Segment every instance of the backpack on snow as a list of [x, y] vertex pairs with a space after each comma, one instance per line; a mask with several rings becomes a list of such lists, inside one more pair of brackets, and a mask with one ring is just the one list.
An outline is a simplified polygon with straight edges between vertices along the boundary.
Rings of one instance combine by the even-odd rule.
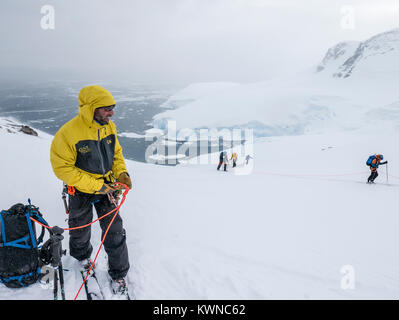
[[45, 229], [43, 226], [40, 235], [37, 239], [35, 224], [30, 218], [31, 217], [48, 226], [46, 221], [43, 219], [38, 207], [31, 205], [29, 200], [29, 205], [24, 205], [20, 203], [14, 205], [9, 209], [0, 212], [0, 282], [11, 288], [19, 288], [27, 286], [34, 283], [39, 279], [41, 274], [39, 252], [38, 246], [43, 240]]
[[366, 160], [366, 165], [371, 166], [372, 162], [376, 157], [375, 155], [371, 155], [371, 157], [370, 155], [367, 161]]

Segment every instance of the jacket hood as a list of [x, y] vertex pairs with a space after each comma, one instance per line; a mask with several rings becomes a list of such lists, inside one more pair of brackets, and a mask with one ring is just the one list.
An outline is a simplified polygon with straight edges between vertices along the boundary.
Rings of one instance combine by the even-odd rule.
[[113, 105], [117, 104], [116, 103], [112, 95], [109, 91], [102, 87], [98, 85], [94, 85], [92, 86], [87, 86], [81, 89], [78, 97], [79, 103], [79, 114], [83, 119], [86, 122], [90, 125], [93, 122], [94, 112], [96, 108]]

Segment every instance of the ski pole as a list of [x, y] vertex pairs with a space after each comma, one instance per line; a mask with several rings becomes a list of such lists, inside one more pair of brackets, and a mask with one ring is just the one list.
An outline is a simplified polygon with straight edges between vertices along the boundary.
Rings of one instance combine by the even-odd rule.
[[388, 163], [386, 163], [386, 182], [388, 185]]
[[62, 262], [60, 262], [60, 264], [58, 268], [59, 276], [60, 285], [61, 293], [62, 300], [65, 300], [65, 296], [64, 281], [63, 271]]
[[61, 256], [62, 254], [62, 245], [61, 241], [65, 238], [61, 235], [64, 231], [63, 229], [57, 226], [51, 227], [51, 235], [50, 237], [51, 241], [51, 245], [50, 247], [52, 259], [51, 264], [53, 268], [54, 272], [54, 300], [58, 300], [58, 281], [57, 270], [59, 273], [62, 300], [65, 300], [64, 287], [64, 280], [62, 270]]
[[66, 213], [67, 214], [69, 214], [69, 210], [66, 199], [67, 187], [68, 186], [64, 183], [63, 182], [62, 197]]
[[53, 267], [54, 277], [54, 286], [53, 290], [54, 296], [54, 300], [58, 300], [58, 284], [57, 269]]

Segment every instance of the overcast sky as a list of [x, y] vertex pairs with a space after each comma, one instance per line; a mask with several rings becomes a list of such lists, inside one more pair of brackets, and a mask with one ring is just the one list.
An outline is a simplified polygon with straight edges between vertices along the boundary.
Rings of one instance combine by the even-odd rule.
[[[350, 40], [364, 40], [376, 34], [399, 27], [399, 0], [190, 0], [0, 0], [0, 76], [49, 78], [88, 79], [96, 80], [117, 79], [144, 82], [192, 82], [215, 81], [254, 82], [269, 79], [279, 74], [308, 68], [321, 61], [328, 48], [341, 41]], [[51, 5], [54, 9], [55, 29], [44, 30], [41, 23], [44, 16], [40, 9], [45, 5]]]

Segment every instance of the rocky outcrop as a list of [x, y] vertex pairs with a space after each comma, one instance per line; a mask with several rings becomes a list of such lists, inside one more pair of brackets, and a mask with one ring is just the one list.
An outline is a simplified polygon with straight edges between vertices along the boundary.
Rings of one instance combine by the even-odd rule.
[[38, 134], [35, 130], [28, 126], [24, 125], [23, 124], [20, 130], [22, 132], [29, 135], [38, 136]]
[[32, 128], [26, 125], [20, 124], [12, 120], [5, 118], [0, 118], [0, 130], [6, 130], [7, 133], [11, 133], [13, 134], [21, 132], [22, 133], [34, 136], [38, 136], [38, 132], [36, 131]]
[[[394, 67], [391, 62], [399, 60], [399, 29], [395, 29], [387, 32], [379, 34], [363, 42], [342, 42], [331, 48], [327, 52], [321, 63], [317, 67], [316, 72], [326, 72], [331, 73], [333, 77], [344, 78], [350, 77], [357, 69], [362, 68], [369, 70], [382, 72], [390, 69], [390, 67]], [[387, 57], [391, 54], [390, 58]]]

